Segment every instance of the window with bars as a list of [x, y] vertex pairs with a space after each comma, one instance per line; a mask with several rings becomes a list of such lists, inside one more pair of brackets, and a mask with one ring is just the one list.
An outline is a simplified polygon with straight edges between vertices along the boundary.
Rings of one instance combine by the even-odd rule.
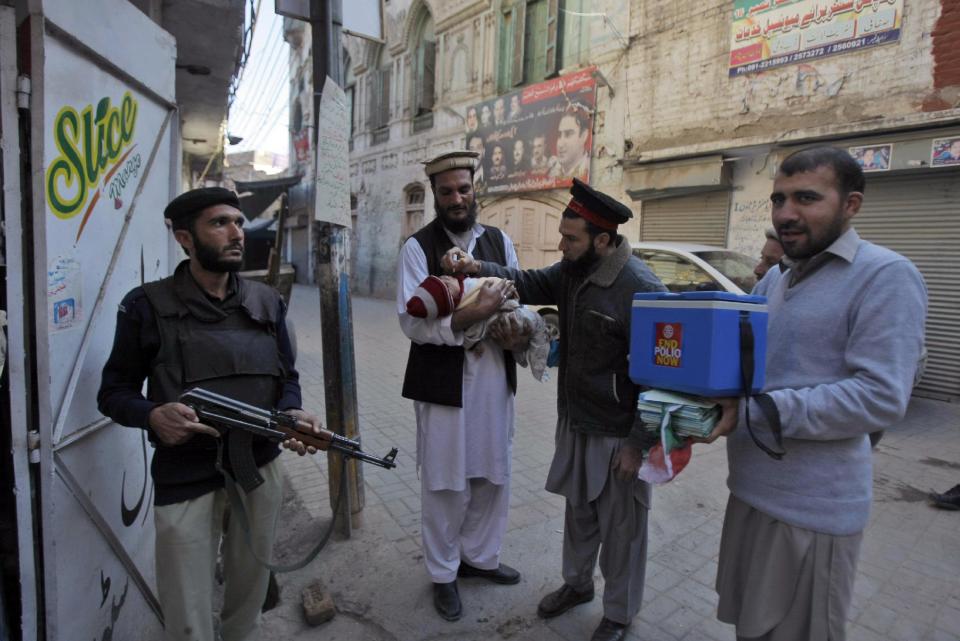
[[558, 38], [563, 47], [558, 47], [558, 68], [562, 69], [577, 66], [584, 62], [590, 46], [590, 29], [591, 21], [598, 21], [596, 14], [590, 14], [593, 10], [591, 3], [587, 0], [561, 0], [560, 10]]
[[406, 202], [408, 210], [411, 208], [416, 209], [423, 209], [423, 207], [425, 196], [425, 189], [420, 186], [416, 186], [408, 188]]
[[423, 186], [418, 184], [408, 186], [405, 190], [404, 198], [405, 204], [405, 214], [402, 222], [401, 237], [400, 241], [402, 245], [408, 237], [417, 231], [423, 226], [424, 220], [424, 210], [425, 190]]
[[343, 76], [344, 82], [344, 90], [347, 102], [347, 106], [349, 117], [349, 135], [348, 140], [349, 150], [353, 151], [354, 142], [355, 118], [356, 78], [352, 69], [352, 62], [345, 49], [342, 58], [344, 62]]
[[558, 69], [558, 51], [560, 47], [560, 0], [515, 0], [504, 4], [501, 17], [498, 77], [498, 92], [505, 93], [520, 85], [539, 82], [555, 74]]
[[381, 55], [381, 65], [376, 69], [370, 71], [367, 75], [366, 83], [367, 105], [367, 126], [372, 132], [372, 144], [378, 144], [386, 142], [389, 138], [390, 104], [390, 95], [392, 70], [388, 61], [384, 61], [385, 56]]
[[413, 101], [413, 112], [414, 116], [413, 129], [415, 133], [433, 127], [433, 109], [435, 105], [436, 43], [433, 21], [428, 11], [424, 10], [415, 40], [416, 45], [413, 73], [414, 90]]

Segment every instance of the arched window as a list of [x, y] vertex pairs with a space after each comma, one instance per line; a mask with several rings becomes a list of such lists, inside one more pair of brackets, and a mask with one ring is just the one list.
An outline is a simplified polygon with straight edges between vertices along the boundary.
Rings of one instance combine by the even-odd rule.
[[406, 187], [404, 191], [404, 218], [402, 222], [401, 237], [400, 241], [401, 245], [405, 242], [407, 238], [417, 231], [423, 226], [424, 216], [424, 208], [425, 190], [423, 186], [419, 184], [413, 184]]
[[423, 7], [417, 28], [414, 32], [416, 46], [414, 64], [412, 71], [414, 82], [414, 101], [413, 108], [415, 132], [431, 128], [433, 124], [433, 110], [436, 98], [436, 38], [432, 16], [427, 9]]

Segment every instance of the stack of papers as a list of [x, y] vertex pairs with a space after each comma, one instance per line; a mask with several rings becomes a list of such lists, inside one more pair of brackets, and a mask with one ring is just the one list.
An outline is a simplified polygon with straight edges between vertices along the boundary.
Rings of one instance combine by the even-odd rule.
[[642, 423], [645, 429], [652, 431], [659, 432], [665, 421], [678, 437], [706, 437], [711, 433], [720, 416], [720, 409], [718, 405], [699, 397], [654, 389], [641, 393], [638, 403]]

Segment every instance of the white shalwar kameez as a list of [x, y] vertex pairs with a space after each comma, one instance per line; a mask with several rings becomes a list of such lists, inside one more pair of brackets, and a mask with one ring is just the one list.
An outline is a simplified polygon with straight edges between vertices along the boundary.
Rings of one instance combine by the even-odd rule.
[[[507, 383], [502, 349], [491, 341], [483, 341], [479, 349], [466, 352], [463, 370], [462, 408], [414, 401], [417, 423], [417, 464], [421, 479], [422, 538], [427, 571], [434, 583], [447, 583], [455, 580], [461, 559], [476, 568], [493, 569], [498, 568], [500, 550], [507, 524], [512, 442], [514, 431], [514, 398]], [[452, 316], [436, 319], [423, 319], [407, 315], [406, 304], [419, 284], [429, 275], [425, 253], [417, 241], [410, 237], [402, 247], [399, 261], [397, 309], [402, 330], [413, 342], [457, 346], [463, 344], [463, 332], [451, 329]], [[518, 268], [518, 261], [512, 242], [504, 233], [505, 254], [508, 266]], [[486, 232], [481, 225], [475, 225], [464, 250], [473, 252], [478, 236]]]

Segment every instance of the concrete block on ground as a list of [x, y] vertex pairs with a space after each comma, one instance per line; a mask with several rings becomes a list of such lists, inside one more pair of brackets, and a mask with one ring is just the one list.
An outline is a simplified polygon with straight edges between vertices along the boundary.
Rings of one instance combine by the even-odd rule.
[[336, 607], [322, 580], [317, 579], [302, 590], [301, 596], [305, 619], [310, 626], [317, 626], [330, 620], [336, 615]]

